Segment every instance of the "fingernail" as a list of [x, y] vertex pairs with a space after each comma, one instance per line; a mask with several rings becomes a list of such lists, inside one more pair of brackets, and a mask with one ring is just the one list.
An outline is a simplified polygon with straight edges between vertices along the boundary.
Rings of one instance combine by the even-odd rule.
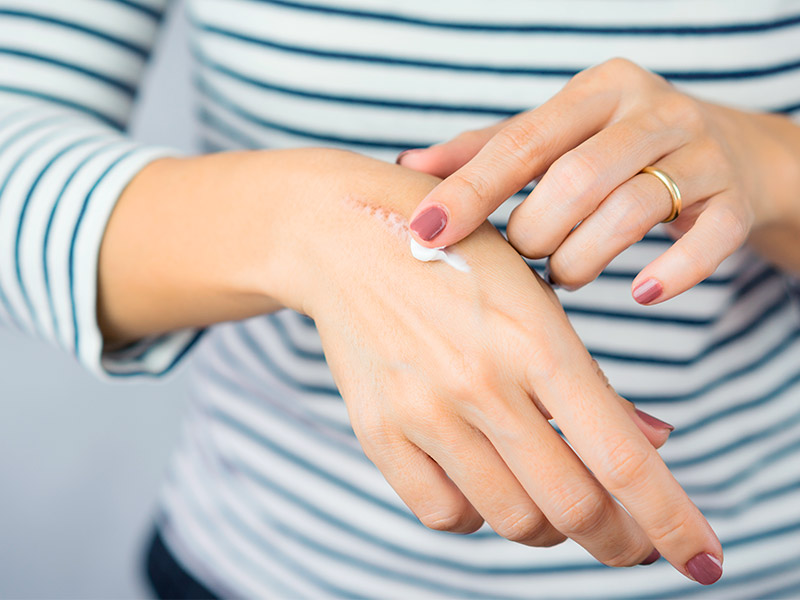
[[638, 415], [640, 419], [655, 429], [662, 430], [669, 430], [670, 432], [674, 431], [675, 427], [674, 426], [651, 415], [645, 412], [638, 409], [635, 409], [636, 414]]
[[410, 228], [424, 241], [431, 241], [445, 228], [448, 219], [447, 214], [443, 208], [435, 205], [428, 208], [418, 215], [410, 224]]
[[638, 564], [645, 566], [649, 565], [657, 561], [661, 556], [658, 550], [654, 549], [648, 556], [645, 560]]
[[411, 153], [413, 153], [418, 151], [421, 149], [407, 149], [407, 150], [400, 152], [396, 158], [395, 163], [395, 164], [400, 165], [402, 165], [402, 159]]
[[633, 291], [633, 296], [636, 301], [641, 304], [649, 304], [658, 298], [663, 293], [663, 288], [660, 282], [656, 279], [650, 278], [637, 286]]
[[722, 569], [721, 562], [709, 553], [700, 553], [687, 562], [686, 568], [690, 575], [699, 583], [703, 585], [709, 585], [719, 580], [722, 574]]

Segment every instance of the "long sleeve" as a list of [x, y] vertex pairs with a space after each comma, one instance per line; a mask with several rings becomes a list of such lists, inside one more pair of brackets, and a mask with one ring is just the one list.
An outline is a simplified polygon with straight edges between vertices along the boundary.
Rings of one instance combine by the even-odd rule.
[[200, 333], [192, 329], [145, 340], [117, 353], [105, 353], [96, 315], [98, 253], [105, 228], [115, 203], [128, 183], [149, 162], [178, 152], [134, 143], [124, 134], [137, 86], [159, 26], [166, 0], [0, 0], [0, 325], [12, 326], [50, 341], [73, 354], [86, 367], [100, 376], [166, 373], [183, 355]]

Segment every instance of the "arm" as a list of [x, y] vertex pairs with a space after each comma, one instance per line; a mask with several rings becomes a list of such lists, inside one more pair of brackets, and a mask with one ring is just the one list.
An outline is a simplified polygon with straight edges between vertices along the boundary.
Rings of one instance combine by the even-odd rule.
[[107, 220], [123, 188], [147, 163], [175, 152], [134, 143], [122, 133], [146, 59], [159, 25], [164, 2], [115, 2], [24, 0], [0, 0], [0, 322], [42, 337], [72, 353], [94, 372], [143, 370], [155, 373], [165, 370], [188, 344], [196, 332], [177, 332], [159, 341], [160, 351], [118, 361], [102, 356], [103, 340], [96, 321], [97, 256]]
[[538, 108], [483, 130], [468, 133], [439, 146], [408, 153], [399, 157], [403, 165], [448, 178], [415, 211], [416, 217], [431, 210], [448, 218], [434, 237], [419, 241], [426, 245], [447, 245], [463, 238], [503, 201], [536, 177], [542, 178], [526, 200], [512, 213], [508, 228], [509, 241], [524, 255], [531, 258], [549, 257], [553, 280], [572, 289], [592, 281], [614, 257], [671, 214], [672, 202], [665, 186], [653, 176], [639, 173], [650, 164], [670, 175], [683, 195], [683, 212], [667, 228], [677, 240], [669, 250], [642, 269], [632, 283], [634, 299], [644, 304], [659, 303], [687, 290], [713, 273], [719, 264], [745, 242], [749, 242], [769, 260], [791, 272], [800, 273], [800, 128], [785, 116], [749, 113], [690, 98], [661, 78], [625, 60], [615, 59], [577, 74], [557, 95]]

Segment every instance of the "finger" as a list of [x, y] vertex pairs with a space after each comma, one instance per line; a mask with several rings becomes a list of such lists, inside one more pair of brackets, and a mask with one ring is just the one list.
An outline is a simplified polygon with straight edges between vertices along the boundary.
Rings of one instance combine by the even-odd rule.
[[618, 100], [618, 91], [612, 90], [598, 91], [595, 87], [578, 82], [568, 85], [539, 108], [522, 115], [496, 133], [469, 162], [455, 172], [425, 197], [412, 215], [411, 230], [420, 243], [428, 247], [451, 245], [467, 236], [500, 204], [546, 170], [556, 158], [603, 128], [612, 116]]
[[[550, 274], [553, 281], [568, 289], [575, 289], [594, 280], [617, 255], [644, 237], [647, 232], [670, 215], [672, 210], [672, 199], [665, 185], [651, 174], [641, 172], [614, 189], [561, 243], [550, 258]], [[681, 192], [684, 211], [690, 210], [693, 205], [722, 191], [730, 180], [724, 168], [702, 168], [709, 154], [708, 143], [690, 143], [661, 159], [654, 166], [668, 174], [677, 184]]]
[[642, 530], [587, 470], [581, 461], [538, 411], [520, 389], [517, 398], [506, 398], [507, 415], [498, 415], [495, 409], [492, 414], [476, 415], [478, 422], [474, 425], [481, 428], [522, 486], [555, 528], [581, 545], [601, 562], [611, 566], [629, 566], [645, 562], [652, 553], [653, 546]]
[[709, 200], [691, 228], [667, 250], [643, 269], [632, 282], [632, 295], [637, 302], [650, 305], [665, 301], [695, 286], [713, 273], [721, 263], [746, 241], [754, 217], [744, 202], [738, 201], [733, 192], [724, 192]]
[[481, 527], [483, 519], [478, 512], [439, 465], [428, 455], [407, 440], [396, 439], [389, 444], [382, 443], [378, 449], [372, 444], [361, 444], [369, 458], [381, 472], [387, 481], [409, 508], [425, 526], [431, 529], [459, 533], [472, 533]]
[[[634, 422], [655, 448], [660, 448], [664, 445], [675, 428], [670, 424], [649, 414], [635, 407], [633, 403], [617, 394], [597, 361], [592, 358], [592, 363], [599, 381], [603, 382], [613, 393]], [[536, 272], [532, 271], [537, 281], [542, 288], [551, 304], [560, 311], [562, 310], [561, 304], [551, 286], [546, 283]], [[536, 395], [532, 394], [532, 398], [538, 409], [548, 420], [552, 418], [548, 410], [538, 399]]]
[[509, 220], [508, 229], [509, 240], [520, 253], [529, 258], [541, 258], [553, 254], [575, 226], [595, 210], [614, 189], [665, 155], [673, 152], [687, 142], [688, 133], [678, 126], [669, 128], [649, 114], [638, 114], [611, 125], [556, 160], [523, 203], [514, 210]]
[[[644, 531], [660, 553], [682, 573], [691, 579], [693, 572], [702, 579], [701, 583], [712, 583], [721, 576], [722, 549], [719, 541], [708, 523], [680, 486], [648, 440], [630, 418], [616, 397], [598, 378], [587, 352], [575, 335], [564, 339], [562, 327], [549, 332], [546, 324], [541, 332], [547, 339], [560, 333], [561, 343], [545, 358], [541, 356], [529, 373], [531, 387], [536, 390], [572, 446], [605, 489], [618, 499]], [[568, 358], [571, 366], [569, 379], [560, 374], [561, 366]], [[699, 575], [698, 564], [707, 567], [705, 575]], [[553, 523], [557, 526], [539, 500], [534, 498]]]
[[402, 166], [442, 178], [446, 178], [473, 158], [478, 152], [499, 130], [507, 125], [517, 116], [494, 124], [488, 127], [476, 130], [465, 131], [449, 141], [426, 148], [413, 149], [402, 152], [397, 158], [396, 163]]
[[423, 436], [417, 430], [406, 432], [410, 440], [433, 458], [444, 470], [466, 497], [498, 535], [525, 545], [546, 547], [562, 543], [567, 538], [553, 527], [520, 484], [483, 434], [466, 423], [449, 430], [439, 429], [435, 438]]

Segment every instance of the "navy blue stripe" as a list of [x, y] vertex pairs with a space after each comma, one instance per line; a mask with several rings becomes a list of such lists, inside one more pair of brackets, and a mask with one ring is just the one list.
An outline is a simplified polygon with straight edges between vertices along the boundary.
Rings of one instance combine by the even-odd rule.
[[0, 16], [5, 17], [11, 17], [41, 22], [73, 30], [110, 43], [135, 53], [143, 59], [149, 54], [149, 49], [145, 47], [139, 46], [129, 41], [114, 35], [74, 22], [51, 16], [33, 12], [0, 8]]
[[52, 206], [45, 229], [43, 240], [43, 274], [53, 328], [55, 339], [59, 339], [60, 328], [52, 294], [48, 263], [48, 251], [51, 232], [56, 212], [64, 195], [70, 184], [84, 166], [92, 159], [98, 155], [114, 146], [123, 143], [117, 139], [94, 150], [83, 159], [73, 170], [60, 188], [57, 196]]
[[[743, 512], [751, 509], [771, 500], [800, 492], [800, 479], [792, 482], [764, 490], [753, 495], [741, 501], [734, 505], [726, 507], [715, 507], [703, 506], [701, 510], [706, 517], [714, 519], [717, 518], [734, 518]], [[689, 487], [684, 486], [684, 489], [690, 494], [694, 494], [694, 491], [690, 491]]]
[[710, 25], [588, 25], [569, 23], [498, 23], [437, 20], [410, 16], [390, 11], [378, 12], [309, 3], [292, 0], [257, 0], [261, 3], [324, 14], [383, 21], [426, 27], [493, 33], [533, 33], [632, 36], [651, 36], [726, 35], [771, 31], [795, 26], [800, 23], [800, 15], [793, 15], [777, 19], [739, 23], [725, 23]]
[[[15, 249], [15, 258], [16, 272], [21, 294], [37, 331], [41, 334], [43, 331], [32, 303], [27, 292], [26, 286], [24, 282], [21, 270], [21, 261], [20, 257], [22, 232], [28, 207], [31, 199], [43, 177], [54, 163], [66, 153], [75, 148], [87, 143], [101, 139], [102, 136], [94, 136], [92, 137], [85, 137], [69, 144], [54, 155], [40, 171], [34, 180], [28, 191], [21, 207], [16, 234]], [[50, 136], [50, 139], [55, 136]]]
[[163, 15], [162, 11], [139, 3], [134, 0], [112, 0], [116, 3], [129, 8], [145, 16], [149, 17], [155, 21], [160, 21]]
[[[539, 566], [533, 565], [522, 567], [473, 565], [452, 560], [440, 555], [430, 555], [408, 547], [397, 545], [358, 526], [357, 522], [345, 522], [318, 505], [314, 504], [285, 487], [244, 461], [236, 460], [232, 467], [245, 474], [259, 486], [267, 489], [317, 518], [342, 531], [357, 538], [413, 560], [421, 560], [429, 564], [449, 569], [466, 570], [472, 573], [484, 575], [516, 575], [547, 574], [603, 570], [607, 568], [600, 563], [594, 562]], [[790, 484], [761, 492], [734, 505], [722, 509], [699, 505], [701, 511], [712, 518], [721, 517], [732, 518], [768, 500], [800, 490], [800, 480]], [[258, 436], [249, 426], [234, 419], [229, 419], [225, 422], [233, 429], [250, 437], [251, 432]], [[723, 547], [731, 547], [759, 541], [763, 537], [755, 536], [728, 542], [723, 540]], [[414, 518], [413, 522], [420, 527], [425, 527]], [[477, 534], [470, 534], [467, 539], [474, 539]], [[439, 535], [432, 531], [431, 535]], [[269, 440], [263, 440], [269, 445]]]
[[[352, 427], [347, 423], [342, 423], [319, 414], [305, 412], [303, 415], [292, 405], [287, 405], [283, 399], [274, 400], [274, 396], [280, 396], [274, 390], [253, 388], [244, 384], [241, 378], [224, 374], [218, 366], [223, 365], [235, 374], [241, 369], [241, 361], [236, 359], [227, 345], [216, 340], [212, 347], [214, 352], [212, 361], [205, 356], [197, 361], [202, 374], [197, 377], [202, 381], [207, 380], [260, 412], [267, 411], [273, 419], [283, 420], [294, 427], [300, 426], [300, 435], [308, 435], [308, 429], [313, 429], [317, 433], [325, 429], [335, 432], [341, 437], [333, 438], [328, 435], [319, 435], [318, 441], [331, 445], [333, 449], [343, 452], [360, 461], [369, 461], [358, 446]], [[351, 443], [342, 442], [341, 435], [349, 439]]]
[[[796, 572], [800, 564], [800, 554], [785, 560], [777, 561], [770, 565], [740, 574], [726, 575], [711, 588], [710, 592], [716, 592], [725, 589], [731, 589], [732, 595], [739, 586], [761, 581], [767, 581], [782, 574]], [[673, 600], [691, 597], [695, 595], [702, 596], [706, 588], [702, 588], [694, 584], [687, 588], [685, 583], [683, 586], [674, 586], [648, 594], [638, 594], [634, 597], [638, 600]], [[759, 592], [755, 592], [757, 598], [763, 600], [771, 600], [771, 596], [764, 596]], [[619, 600], [620, 596], [614, 595], [607, 597]], [[730, 548], [730, 542], [722, 545]]]
[[[256, 534], [252, 527], [240, 519], [238, 515], [226, 505], [219, 505], [218, 508], [222, 516], [242, 538], [249, 540], [252, 544], [267, 554], [275, 561], [279, 563], [306, 582], [313, 582], [320, 590], [324, 590], [330, 597], [343, 598], [358, 600], [371, 600], [371, 597], [359, 595], [350, 590], [341, 587], [318, 575], [316, 570], [308, 568], [287, 553], [281, 551], [278, 545], [269, 544], [264, 538]], [[301, 595], [291, 597], [302, 598]], [[274, 580], [270, 579], [270, 583]]]
[[[800, 595], [800, 579], [798, 581], [778, 587], [776, 587], [760, 592], [762, 598], [767, 598], [770, 600], [778, 600], [786, 598], [796, 600]], [[798, 570], [800, 570], [800, 559], [797, 563]]]
[[[262, 566], [252, 559], [252, 551], [241, 552], [232, 544], [227, 533], [216, 524], [220, 522], [218, 514], [207, 512], [195, 499], [195, 494], [181, 493], [182, 505], [198, 524], [202, 524], [204, 532], [213, 540], [215, 545], [223, 546], [222, 554], [233, 561], [237, 566], [248, 572], [250, 576], [273, 589], [278, 589], [284, 598], [302, 598], [301, 594], [296, 590], [275, 579], [267, 579]], [[191, 552], [202, 554], [206, 564], [212, 565], [217, 562], [197, 544], [191, 544]], [[176, 480], [177, 476], [173, 473], [168, 473], [167, 480], [172, 486], [183, 491], [187, 487]], [[277, 551], [270, 547], [264, 547], [264, 549], [272, 559]], [[160, 531], [165, 531], [163, 520]], [[177, 537], [181, 537], [180, 533], [175, 529]], [[190, 536], [187, 541], [192, 541]]]
[[[260, 520], [266, 522], [274, 530], [306, 548], [343, 563], [348, 566], [363, 570], [373, 575], [406, 584], [415, 585], [444, 594], [452, 595], [457, 598], [474, 598], [485, 600], [486, 596], [469, 587], [450, 585], [443, 583], [437, 579], [416, 574], [409, 570], [404, 571], [386, 566], [378, 562], [368, 560], [356, 554], [342, 551], [337, 546], [324, 542], [324, 536], [317, 539], [308, 536], [298, 529], [288, 525], [286, 521], [263, 509], [263, 505], [259, 502], [241, 495], [242, 500], [248, 504], [251, 511], [255, 512], [260, 516]], [[513, 596], [493, 594], [492, 598], [513, 600]], [[237, 516], [236, 523], [249, 529]], [[232, 469], [236, 468], [234, 463], [226, 462]], [[236, 514], [232, 505], [229, 510], [231, 514]], [[263, 546], [264, 538], [259, 538]]]
[[[587, 64], [579, 67], [527, 67], [412, 59], [396, 56], [357, 53], [322, 49], [320, 48], [289, 44], [250, 35], [191, 19], [196, 27], [207, 33], [283, 52], [339, 61], [347, 61], [473, 73], [486, 73], [528, 77], [532, 76], [568, 79], [591, 65]], [[745, 69], [674, 71], [654, 71], [665, 78], [672, 81], [714, 81], [764, 77], [788, 72], [800, 69], [800, 59], [762, 67]]]
[[67, 107], [87, 114], [116, 129], [122, 131], [125, 127], [125, 123], [117, 120], [112, 117], [84, 105], [59, 97], [28, 89], [4, 85], [0, 85], [0, 92], [6, 92], [25, 96], [47, 101], [58, 105]]
[[430, 144], [430, 140], [425, 141], [402, 139], [392, 140], [373, 138], [363, 138], [346, 136], [286, 125], [275, 120], [267, 119], [240, 106], [201, 75], [196, 77], [196, 87], [209, 98], [231, 113], [257, 126], [287, 134], [340, 145], [358, 146], [368, 148], [384, 148], [398, 151], [405, 148], [426, 146]]
[[[466, 563], [453, 560], [441, 554], [427, 553], [409, 546], [404, 546], [394, 543], [391, 538], [376, 535], [370, 530], [359, 526], [357, 518], [351, 522], [345, 521], [316, 504], [312, 504], [303, 497], [269, 477], [263, 472], [238, 459], [233, 467], [255, 482], [259, 487], [263, 487], [318, 519], [360, 540], [412, 560], [418, 560], [433, 566], [487, 576], [499, 576], [594, 571], [606, 569], [605, 565], [595, 562], [564, 564], [553, 567], [532, 565], [524, 567], [492, 566]], [[425, 533], [434, 536], [449, 535], [426, 529], [420, 522], [414, 521]], [[475, 537], [475, 533], [468, 535], [468, 541]], [[480, 542], [477, 543], [476, 552], [480, 547]]]
[[800, 337], [800, 329], [794, 329], [787, 334], [778, 344], [751, 362], [734, 368], [734, 369], [715, 378], [689, 392], [669, 395], [638, 395], [630, 394], [624, 395], [627, 399], [636, 404], [663, 402], [668, 403], [679, 403], [693, 400], [708, 393], [726, 383], [742, 378], [765, 365], [791, 347]]
[[[0, 155], [4, 152], [15, 142], [33, 132], [52, 124], [67, 120], [63, 115], [57, 115], [34, 122], [17, 131], [3, 142], [0, 146]], [[24, 159], [35, 148], [40, 139], [31, 146], [25, 149], [14, 165], [9, 169], [3, 182], [0, 186], [0, 203], [3, 199], [3, 195], [8, 184], [18, 167]], [[23, 325], [12, 306], [1, 285], [0, 286], [0, 301], [9, 317], [16, 327], [24, 329]], [[3, 121], [5, 122], [11, 120], [20, 113], [16, 113]], [[47, 136], [44, 137], [46, 142]]]
[[[688, 484], [683, 486], [684, 490], [691, 496], [703, 494], [719, 494], [745, 481], [765, 468], [785, 458], [795, 456], [800, 462], [800, 438], [784, 444], [757, 458], [737, 471], [717, 481], [700, 484]], [[794, 489], [800, 489], [800, 481], [795, 484]], [[719, 511], [723, 509], [715, 508]]]
[[72, 62], [67, 62], [53, 57], [18, 49], [6, 47], [0, 47], [0, 55], [8, 55], [27, 59], [55, 66], [75, 72], [106, 84], [114, 88], [126, 93], [132, 98], [135, 94], [136, 90], [135, 86], [116, 78], [94, 70], [79, 65]]
[[[420, 102], [393, 100], [382, 98], [347, 95], [328, 93], [271, 82], [261, 77], [257, 79], [213, 60], [203, 53], [196, 43], [192, 47], [193, 54], [198, 62], [209, 69], [220, 74], [261, 89], [294, 97], [359, 106], [371, 106], [388, 109], [489, 115], [501, 118], [506, 118], [536, 108], [532, 106], [519, 106], [509, 107], [429, 102]], [[781, 113], [789, 113], [800, 109], [800, 104], [768, 109], [764, 112]], [[497, 226], [502, 233], [506, 227]], [[673, 240], [667, 238], [666, 241], [671, 244]]]
[[79, 343], [79, 333], [76, 302], [75, 303], [74, 274], [75, 267], [74, 262], [76, 245], [80, 229], [84, 216], [98, 186], [113, 169], [124, 160], [134, 154], [138, 148], [131, 148], [118, 157], [110, 164], [105, 169], [95, 181], [86, 195], [76, 220], [69, 249], [68, 268], [68, 277], [70, 297], [70, 302], [72, 310], [72, 320], [74, 329], [73, 344], [74, 351], [76, 356], [80, 358]]
[[258, 88], [291, 96], [350, 105], [367, 106], [404, 110], [449, 112], [475, 114], [486, 114], [503, 118], [509, 117], [527, 110], [532, 107], [497, 107], [463, 104], [449, 104], [426, 102], [419, 102], [392, 100], [374, 97], [362, 97], [320, 92], [308, 89], [287, 86], [268, 81], [262, 77], [256, 78], [251, 77], [213, 60], [204, 54], [198, 46], [193, 45], [193, 54], [199, 63], [212, 70], [240, 82], [248, 84]]
[[764, 325], [765, 321], [776, 315], [780, 315], [784, 308], [790, 307], [791, 302], [788, 295], [783, 295], [764, 310], [753, 317], [750, 322], [746, 323], [738, 329], [718, 339], [711, 341], [693, 355], [681, 357], [673, 357], [656, 354], [648, 354], [641, 352], [616, 352], [603, 350], [592, 347], [588, 349], [594, 358], [600, 359], [670, 366], [688, 366], [693, 365], [722, 349], [735, 343]]
[[267, 316], [265, 320], [271, 324], [284, 346], [295, 356], [302, 359], [314, 361], [325, 361], [324, 352], [321, 350], [307, 350], [301, 347], [296, 344], [285, 326], [277, 315], [273, 314]]
[[338, 399], [342, 398], [334, 385], [316, 384], [309, 384], [301, 381], [284, 371], [260, 345], [253, 337], [245, 326], [241, 323], [236, 323], [233, 326], [239, 339], [243, 344], [276, 378], [286, 385], [296, 390], [313, 394], [318, 394], [328, 396], [332, 396]]
[[[157, 371], [151, 370], [112, 371], [106, 368], [106, 374], [116, 378], [145, 376], [150, 377], [163, 377], [170, 373], [183, 359], [188, 354], [192, 351], [207, 331], [205, 328], [200, 328], [183, 347], [180, 351], [175, 354], [167, 365], [162, 369]], [[139, 358], [140, 361], [145, 361], [149, 352], [154, 350], [158, 347], [154, 344], [146, 350], [144, 355]]]
[[[716, 410], [712, 413], [692, 423], [681, 426], [670, 434], [670, 438], [674, 439], [692, 434], [724, 419], [732, 417], [740, 413], [760, 408], [782, 395], [800, 382], [800, 369], [772, 389], [754, 398], [747, 395], [745, 401], [740, 403], [733, 399], [728, 402], [725, 408]], [[735, 449], [770, 437], [792, 427], [800, 421], [800, 412], [790, 417], [785, 418], [778, 423], [743, 437], [739, 437], [736, 441], [728, 445], [720, 447], [705, 455], [670, 462], [674, 468], [681, 468], [695, 465], [701, 462], [715, 458]]]
[[237, 128], [225, 122], [202, 106], [197, 112], [197, 118], [202, 124], [232, 140], [235, 146], [230, 149], [261, 149], [263, 145], [250, 135], [243, 132]]

